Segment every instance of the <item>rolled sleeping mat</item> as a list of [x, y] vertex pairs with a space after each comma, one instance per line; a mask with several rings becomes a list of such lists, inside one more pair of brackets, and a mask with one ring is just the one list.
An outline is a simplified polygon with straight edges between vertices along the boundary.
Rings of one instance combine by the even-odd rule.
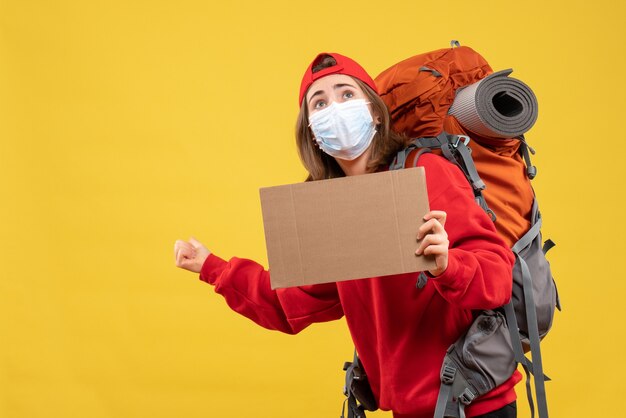
[[538, 105], [536, 97], [531, 89], [524, 83], [516, 79], [507, 77], [513, 72], [512, 68], [492, 74], [485, 78], [458, 91], [448, 113], [454, 116], [465, 129], [480, 135], [498, 138], [511, 138], [519, 136], [529, 131], [536, 121], [538, 114]]

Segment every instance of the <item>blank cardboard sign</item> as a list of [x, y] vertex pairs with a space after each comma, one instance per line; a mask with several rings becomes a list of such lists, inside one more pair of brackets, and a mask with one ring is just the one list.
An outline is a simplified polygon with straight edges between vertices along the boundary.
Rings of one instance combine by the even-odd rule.
[[349, 280], [428, 270], [436, 266], [433, 257], [415, 256], [417, 230], [423, 222], [423, 216], [429, 211], [424, 168], [415, 168], [265, 188], [260, 189], [261, 201], [272, 288], [279, 288]]

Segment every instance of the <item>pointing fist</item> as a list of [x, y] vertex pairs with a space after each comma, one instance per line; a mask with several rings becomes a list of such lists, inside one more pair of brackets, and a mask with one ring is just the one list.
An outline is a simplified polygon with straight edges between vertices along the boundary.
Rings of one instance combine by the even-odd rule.
[[201, 243], [192, 237], [188, 242], [181, 240], [177, 240], [174, 247], [175, 255], [175, 263], [177, 267], [197, 273], [199, 273], [206, 259], [210, 255], [210, 251]]

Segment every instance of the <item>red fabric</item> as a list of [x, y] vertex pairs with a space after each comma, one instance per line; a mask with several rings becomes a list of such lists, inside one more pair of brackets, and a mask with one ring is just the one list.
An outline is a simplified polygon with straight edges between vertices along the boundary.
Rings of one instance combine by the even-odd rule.
[[[231, 308], [267, 328], [295, 334], [313, 323], [345, 318], [381, 409], [393, 411], [396, 418], [432, 418], [439, 389], [439, 372], [446, 350], [471, 325], [474, 310], [495, 308], [508, 302], [511, 294], [511, 271], [514, 260], [512, 253], [497, 233], [491, 221], [474, 201], [471, 189], [461, 172], [443, 158], [430, 153], [420, 157], [420, 165], [425, 167], [429, 199], [431, 209], [444, 210], [448, 215], [445, 227], [450, 239], [449, 266], [442, 275], [429, 281], [423, 289], [416, 289], [416, 273], [274, 290], [270, 290], [270, 273], [252, 260], [233, 258], [227, 262], [212, 254], [205, 262], [199, 278], [215, 286], [215, 291], [223, 296]], [[522, 377], [516, 372], [505, 384], [475, 401], [467, 410], [468, 418], [498, 409], [515, 400], [514, 386]]]
[[[314, 81], [331, 74], [342, 74], [354, 77], [362, 81], [376, 92], [378, 91], [375, 83], [371, 77], [358, 63], [351, 59], [342, 55], [335, 53], [320, 53], [312, 62], [307, 69], [302, 79], [300, 88], [298, 106], [300, 106], [305, 95], [308, 89]], [[329, 55], [334, 58], [337, 64], [331, 67], [325, 68], [317, 72], [313, 73], [312, 68], [318, 64], [325, 55]]]

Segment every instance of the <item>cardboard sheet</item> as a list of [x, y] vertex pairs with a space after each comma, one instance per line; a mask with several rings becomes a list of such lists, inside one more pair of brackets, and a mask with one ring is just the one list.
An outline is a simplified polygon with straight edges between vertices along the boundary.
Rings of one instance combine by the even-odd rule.
[[279, 288], [382, 276], [428, 270], [435, 266], [433, 257], [415, 256], [417, 230], [423, 222], [422, 217], [429, 211], [424, 168], [415, 168], [265, 188], [260, 189], [261, 201], [272, 288]]

